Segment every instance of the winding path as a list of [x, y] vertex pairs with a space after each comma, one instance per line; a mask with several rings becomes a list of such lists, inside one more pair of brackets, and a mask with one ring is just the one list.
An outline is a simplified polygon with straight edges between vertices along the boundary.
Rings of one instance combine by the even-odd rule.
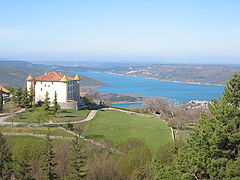
[[24, 110], [25, 112], [25, 109], [21, 109], [13, 113], [0, 114], [0, 124], [7, 124], [10, 122], [5, 122], [5, 121], [7, 118], [15, 116], [15, 115], [23, 112]]
[[[13, 123], [9, 122], [5, 122], [6, 119], [22, 112], [26, 110], [24, 109], [20, 109], [20, 110], [12, 114], [0, 114], [0, 127], [3, 126], [43, 126], [56, 127], [68, 133], [74, 135], [72, 136], [77, 136], [81, 139], [85, 141], [93, 144], [102, 148], [118, 154], [122, 154], [123, 153], [119, 151], [110, 147], [107, 147], [105, 144], [101, 143], [98, 142], [92, 139], [87, 138], [74, 132], [61, 127], [60, 126], [60, 125], [65, 124], [71, 124], [82, 123], [90, 121], [96, 116], [97, 110], [92, 110], [85, 119], [77, 121], [72, 122], [54, 123], [44, 123], [40, 124], [34, 123], [25, 123], [15, 122]], [[131, 111], [124, 110], [115, 108], [103, 108], [99, 110], [112, 110], [126, 113], [139, 116], [160, 118], [160, 116], [156, 115], [151, 115], [139, 113]], [[47, 136], [42, 134], [24, 133], [1, 133], [4, 135], [18, 135], [18, 136], [22, 135], [33, 136], [37, 137], [44, 138]], [[74, 138], [72, 137], [54, 136], [50, 136], [50, 138], [55, 139], [60, 139], [71, 140]], [[172, 139], [175, 140], [174, 132], [172, 128], [170, 126], [172, 134]]]

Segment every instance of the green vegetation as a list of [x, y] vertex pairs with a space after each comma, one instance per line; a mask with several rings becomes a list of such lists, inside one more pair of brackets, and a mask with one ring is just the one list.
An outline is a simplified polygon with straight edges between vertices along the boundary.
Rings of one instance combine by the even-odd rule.
[[136, 138], [143, 139], [148, 146], [152, 149], [156, 149], [160, 147], [160, 145], [168, 143], [171, 139], [171, 131], [170, 129], [163, 120], [157, 118], [153, 118], [137, 116], [121, 112], [113, 111], [99, 111], [96, 116], [92, 121], [85, 123], [84, 131], [83, 135], [92, 138], [101, 139], [101, 140], [105, 139], [109, 139], [113, 141], [117, 145], [118, 145], [124, 142], [129, 138]]
[[70, 156], [69, 170], [70, 174], [69, 175], [69, 179], [75, 180], [79, 180], [83, 179], [86, 175], [86, 169], [84, 169], [84, 168], [86, 164], [86, 155], [85, 148], [83, 144], [80, 140], [79, 137], [75, 137], [72, 142], [72, 146]]
[[18, 106], [18, 104], [12, 101], [10, 101], [6, 103], [3, 105], [3, 112], [6, 113], [12, 113], [17, 111], [21, 109], [22, 108]]
[[[240, 124], [240, 115], [239, 102], [240, 94], [236, 93], [239, 89], [240, 85], [240, 74], [236, 74], [228, 81], [228, 85], [219, 101], [213, 99], [209, 106], [209, 113], [203, 114], [199, 121], [199, 124], [195, 127], [190, 136], [185, 147], [181, 148], [175, 153], [175, 157], [166, 163], [160, 159], [156, 160], [153, 166], [156, 171], [154, 174], [156, 179], [176, 179], [177, 176], [180, 179], [239, 179], [240, 173], [239, 139], [240, 131], [239, 132]], [[231, 84], [231, 88], [229, 88], [229, 84]]]
[[5, 137], [4, 139], [1, 133], [0, 135], [0, 178], [1, 180], [6, 179], [10, 179], [12, 171], [11, 165], [12, 161], [12, 159], [11, 155], [12, 155], [9, 147], [7, 143]]
[[55, 122], [70, 122], [82, 120], [86, 118], [90, 111], [91, 110], [82, 110], [78, 111], [72, 110], [60, 110], [56, 113], [55, 117], [52, 115], [46, 115], [41, 108], [35, 108], [33, 112], [33, 109], [29, 109], [11, 118], [9, 118], [5, 121], [10, 122], [17, 122], [36, 123], [46, 123], [50, 121]]
[[75, 110], [61, 109], [61, 111], [60, 109], [56, 115], [56, 117], [51, 120], [54, 122], [71, 122], [78, 121], [82, 120], [86, 118], [90, 112], [90, 110], [81, 110], [77, 111]]
[[190, 139], [190, 135], [191, 133], [194, 129], [196, 125], [197, 124], [191, 123], [190, 123], [183, 125], [182, 128], [174, 129], [175, 134], [177, 139], [180, 139], [186, 142], [189, 137]]
[[55, 152], [54, 154], [53, 147], [54, 147], [53, 140], [48, 136], [47, 135], [46, 143], [44, 145], [44, 151], [42, 159], [42, 165], [43, 179], [46, 180], [52, 180], [59, 179], [59, 177], [55, 171], [54, 169], [57, 165], [57, 164], [54, 160]]
[[229, 79], [229, 80], [226, 84], [223, 96], [223, 101], [230, 103], [235, 106], [238, 107], [240, 107], [240, 75], [236, 73]]
[[42, 134], [48, 134], [52, 136], [61, 136], [72, 137], [74, 136], [60, 129], [55, 128], [43, 127], [0, 127], [0, 133], [25, 133]]

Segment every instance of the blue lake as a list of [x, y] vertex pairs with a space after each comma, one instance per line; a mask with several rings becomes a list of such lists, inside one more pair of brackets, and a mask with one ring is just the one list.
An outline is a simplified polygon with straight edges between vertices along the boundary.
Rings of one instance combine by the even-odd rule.
[[[128, 94], [134, 94], [138, 96], [157, 97], [164, 97], [172, 99], [176, 102], [184, 102], [192, 100], [205, 100], [209, 101], [213, 98], [217, 98], [221, 96], [224, 88], [223, 86], [208, 85], [183, 83], [173, 82], [162, 81], [156, 80], [137, 77], [133, 77], [121, 75], [110, 74], [106, 73], [92, 72], [80, 72], [78, 73], [101, 81], [112, 85], [101, 87], [97, 87], [98, 91], [105, 93]], [[128, 104], [122, 106], [128, 107]], [[134, 106], [135, 103], [129, 105]], [[137, 106], [139, 106], [139, 103], [136, 103]]]
[[137, 103], [119, 103], [121, 104], [115, 103], [111, 105], [114, 106], [124, 108], [134, 107], [138, 107], [143, 105], [143, 103], [139, 102], [141, 103], [135, 102]]

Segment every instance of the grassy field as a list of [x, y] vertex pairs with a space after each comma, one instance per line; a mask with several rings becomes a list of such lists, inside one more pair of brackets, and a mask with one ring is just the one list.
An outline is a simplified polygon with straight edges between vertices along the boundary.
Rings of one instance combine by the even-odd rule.
[[60, 110], [56, 115], [56, 117], [50, 116], [46, 118], [47, 117], [43, 117], [42, 119], [37, 118], [40, 116], [42, 116], [41, 112], [29, 110], [28, 110], [16, 115], [13, 117], [7, 119], [6, 121], [9, 122], [17, 122], [36, 123], [46, 123], [51, 121], [52, 122], [66, 122], [77, 121], [82, 120], [86, 118], [90, 111], [91, 110], [82, 110], [78, 111], [70, 110]]
[[70, 122], [82, 120], [86, 118], [90, 112], [90, 110], [81, 110], [77, 111], [73, 110], [60, 110], [60, 111], [56, 116], [56, 118], [53, 118], [52, 121], [55, 122]]
[[25, 133], [42, 134], [48, 134], [49, 132], [49, 135], [54, 136], [61, 136], [72, 137], [74, 136], [62, 130], [56, 128], [42, 127], [0, 127], [0, 132], [3, 133]]
[[157, 149], [162, 145], [168, 143], [171, 139], [171, 129], [167, 126], [165, 122], [160, 119], [156, 118], [141, 117], [121, 112], [113, 111], [99, 111], [93, 120], [86, 123], [84, 123], [84, 130], [83, 135], [88, 136], [86, 137], [93, 138], [99, 140], [109, 139], [113, 141], [113, 143], [117, 145], [124, 142], [129, 138], [136, 138], [143, 139], [148, 146], [153, 150]]

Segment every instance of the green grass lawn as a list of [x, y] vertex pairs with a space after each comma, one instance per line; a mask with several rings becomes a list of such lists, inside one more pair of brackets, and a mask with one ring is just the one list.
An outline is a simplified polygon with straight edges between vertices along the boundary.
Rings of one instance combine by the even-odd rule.
[[48, 134], [49, 132], [49, 135], [54, 136], [61, 136], [72, 137], [74, 136], [62, 130], [56, 128], [42, 127], [0, 127], [0, 132], [5, 133], [26, 133], [43, 134]]
[[77, 111], [73, 110], [60, 110], [58, 114], [57, 113], [56, 118], [53, 118], [52, 121], [55, 122], [71, 122], [78, 121], [82, 120], [86, 118], [90, 112], [90, 110], [81, 110]]
[[153, 150], [157, 149], [162, 145], [168, 143], [171, 139], [171, 130], [163, 120], [157, 118], [153, 118], [137, 116], [121, 112], [113, 111], [99, 111], [94, 119], [84, 124], [84, 130], [83, 135], [84, 135], [90, 138], [94, 138], [100, 140], [109, 139], [113, 141], [113, 143], [117, 145], [125, 141], [130, 138], [136, 138], [143, 139], [148, 146]]
[[[50, 116], [52, 115], [46, 116], [48, 117], [42, 115], [43, 112], [34, 111], [31, 109], [30, 109], [14, 116], [15, 117], [11, 117], [6, 120], [8, 122], [17, 122], [36, 123], [46, 123], [51, 121], [52, 122], [66, 122], [77, 121], [82, 120], [86, 118], [90, 111], [91, 110], [82, 110], [78, 111], [72, 110], [60, 110], [56, 115], [56, 117]], [[42, 119], [39, 120], [38, 116], [43, 116]]]

